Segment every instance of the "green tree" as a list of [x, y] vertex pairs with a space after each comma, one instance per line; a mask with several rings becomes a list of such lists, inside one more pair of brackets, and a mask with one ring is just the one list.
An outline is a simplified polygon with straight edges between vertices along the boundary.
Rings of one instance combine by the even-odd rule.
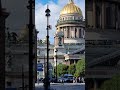
[[76, 70], [74, 76], [77, 77], [81, 75], [79, 74], [84, 74], [85, 70], [85, 61], [86, 60], [82, 59], [78, 61], [76, 65]]
[[37, 41], [38, 46], [39, 45], [43, 44], [43, 41], [41, 39]]
[[68, 69], [69, 74], [75, 75], [74, 74], [76, 70], [75, 64], [71, 64]]
[[[57, 75], [60, 76], [64, 74], [68, 73], [68, 66], [64, 64], [61, 64], [61, 63], [57, 65]], [[55, 66], [55, 70], [56, 72], [56, 68]]]
[[116, 76], [115, 76], [109, 80], [106, 81], [102, 84], [100, 89], [96, 89], [99, 90], [120, 90], [120, 75]]

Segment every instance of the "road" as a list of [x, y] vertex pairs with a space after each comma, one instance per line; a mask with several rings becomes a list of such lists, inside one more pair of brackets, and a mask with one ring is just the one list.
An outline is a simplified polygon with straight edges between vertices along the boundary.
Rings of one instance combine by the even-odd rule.
[[[52, 90], [85, 90], [85, 84], [83, 83], [53, 83], [50, 85], [51, 89]], [[38, 84], [35, 84], [35, 88], [36, 86], [35, 90], [44, 90], [43, 85], [41, 82], [38, 86]]]

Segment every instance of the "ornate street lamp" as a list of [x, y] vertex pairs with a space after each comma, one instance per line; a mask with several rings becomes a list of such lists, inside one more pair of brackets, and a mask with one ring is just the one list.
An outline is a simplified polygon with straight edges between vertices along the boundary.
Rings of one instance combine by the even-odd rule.
[[47, 4], [47, 8], [45, 12], [46, 13], [47, 21], [47, 29], [46, 27], [47, 33], [47, 37], [46, 35], [47, 39], [47, 69], [46, 67], [47, 70], [46, 71], [44, 85], [44, 89], [46, 90], [50, 90], [50, 86], [49, 77], [49, 31], [50, 27], [49, 23], [50, 11], [48, 7], [48, 6]]
[[58, 52], [57, 48], [55, 51], [56, 55], [56, 83], [57, 81], [57, 50]]
[[27, 7], [29, 10], [29, 22], [28, 26], [29, 30], [29, 90], [33, 90], [33, 61], [34, 57], [33, 50], [33, 31], [34, 27], [33, 18], [33, 9], [36, 9], [34, 8], [35, 6], [35, 0], [28, 0], [29, 5]]

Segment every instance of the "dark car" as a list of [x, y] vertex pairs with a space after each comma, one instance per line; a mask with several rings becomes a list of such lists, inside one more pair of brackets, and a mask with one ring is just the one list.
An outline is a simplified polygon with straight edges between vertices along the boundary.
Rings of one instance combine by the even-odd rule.
[[55, 83], [56, 82], [56, 78], [52, 77], [51, 79], [50, 77], [50, 82]]
[[63, 82], [66, 83], [64, 82], [71, 83], [73, 82], [73, 75], [69, 74], [65, 74], [59, 78], [58, 81], [59, 82]]
[[41, 78], [40, 77], [39, 82], [43, 82], [43, 78]]
[[73, 76], [69, 76], [67, 81], [68, 83], [72, 83], [73, 81]]

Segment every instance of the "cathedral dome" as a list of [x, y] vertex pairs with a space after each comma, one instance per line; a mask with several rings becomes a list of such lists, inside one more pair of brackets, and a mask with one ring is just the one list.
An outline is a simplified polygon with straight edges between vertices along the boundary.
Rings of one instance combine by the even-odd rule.
[[76, 13], [82, 16], [82, 12], [80, 8], [74, 4], [73, 0], [69, 0], [69, 3], [67, 5], [66, 4], [62, 10], [61, 9], [60, 15], [69, 14], [75, 14]]

